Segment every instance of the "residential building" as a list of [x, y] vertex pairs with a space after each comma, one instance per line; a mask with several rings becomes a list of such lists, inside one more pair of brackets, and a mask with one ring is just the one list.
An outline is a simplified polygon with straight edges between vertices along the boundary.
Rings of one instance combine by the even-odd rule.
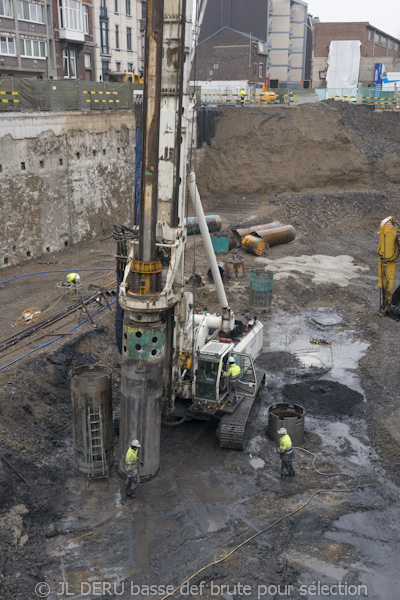
[[143, 73], [144, 55], [144, 43], [146, 2], [139, 0], [93, 0], [94, 12], [94, 23], [96, 47], [95, 56], [97, 79], [102, 79], [103, 74], [110, 71], [125, 71], [137, 73]]
[[52, 22], [52, 5], [49, 0], [31, 2], [26, 0], [0, 0], [0, 76], [7, 75], [26, 77], [46, 78], [56, 76], [54, 42]]
[[93, 23], [92, 14], [93, 9], [91, 0], [53, 0], [54, 35], [55, 39], [57, 79], [72, 79], [95, 80], [94, 45]]
[[270, 0], [269, 5], [268, 38], [268, 46], [269, 62], [267, 75], [270, 80], [271, 87], [291, 88], [296, 87], [302, 87], [306, 72], [306, 66], [308, 61], [307, 56], [307, 44], [308, 30], [307, 3], [302, 0]]
[[196, 84], [201, 86], [204, 92], [210, 89], [224, 91], [228, 88], [234, 94], [244, 85], [249, 92], [248, 85], [260, 86], [265, 80], [267, 64], [267, 55], [266, 42], [258, 39], [248, 34], [234, 30], [228, 27], [224, 28], [198, 44], [196, 59], [196, 72], [192, 71], [192, 81], [196, 75]]
[[384, 63], [388, 71], [399, 71], [398, 61], [400, 57], [400, 40], [380, 30], [366, 22], [328, 23], [314, 22], [314, 35], [313, 87], [325, 87], [325, 81], [330, 44], [334, 41], [344, 41], [357, 40], [361, 43], [360, 50], [361, 55], [359, 81], [365, 87], [373, 85], [375, 63]]

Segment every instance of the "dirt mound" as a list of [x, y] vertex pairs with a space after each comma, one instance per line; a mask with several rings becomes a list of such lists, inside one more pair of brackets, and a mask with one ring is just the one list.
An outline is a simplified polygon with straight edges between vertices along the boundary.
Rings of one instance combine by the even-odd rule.
[[296, 384], [289, 385], [282, 389], [282, 393], [285, 399], [291, 404], [296, 403], [301, 405], [308, 411], [314, 415], [336, 418], [346, 416], [356, 416], [360, 414], [363, 401], [363, 396], [358, 392], [336, 382], [324, 380], [313, 380]]
[[371, 111], [362, 106], [352, 106], [330, 102], [317, 104], [308, 104], [297, 107], [223, 108], [212, 145], [200, 151], [197, 172], [200, 192], [204, 199], [228, 196], [232, 198], [244, 197], [273, 198], [278, 194], [291, 192], [296, 193], [319, 191], [368, 190], [379, 184], [379, 188], [400, 184], [400, 115], [393, 112], [382, 114]]

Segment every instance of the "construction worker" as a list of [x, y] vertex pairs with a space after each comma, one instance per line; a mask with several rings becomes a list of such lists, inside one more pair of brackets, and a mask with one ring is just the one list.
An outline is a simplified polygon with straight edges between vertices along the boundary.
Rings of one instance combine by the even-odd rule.
[[138, 458], [138, 454], [140, 446], [139, 440], [133, 439], [126, 455], [126, 470], [127, 474], [126, 487], [126, 494], [129, 498], [134, 496], [134, 491], [139, 483], [140, 483], [140, 479], [138, 471], [138, 462], [142, 462]]
[[80, 278], [79, 274], [75, 273], [69, 273], [67, 276], [67, 283], [70, 285], [79, 285], [80, 283]]
[[236, 364], [235, 358], [231, 356], [228, 361], [229, 366], [228, 371], [223, 373], [224, 377], [229, 377], [228, 386], [229, 404], [235, 404], [237, 400], [237, 392], [238, 384], [241, 372], [240, 366]]
[[293, 466], [294, 453], [291, 439], [287, 432], [286, 428], [280, 428], [277, 433], [278, 433], [280, 439], [280, 443], [279, 448], [275, 451], [280, 455], [281, 461], [281, 477], [284, 478], [287, 476], [294, 476], [295, 472]]
[[239, 98], [241, 107], [242, 106], [244, 106], [245, 100], [245, 96], [246, 94], [244, 88], [242, 88], [239, 93]]

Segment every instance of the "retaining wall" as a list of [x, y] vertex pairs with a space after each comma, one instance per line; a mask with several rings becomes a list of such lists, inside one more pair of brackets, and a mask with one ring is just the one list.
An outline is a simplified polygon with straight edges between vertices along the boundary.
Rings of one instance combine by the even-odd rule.
[[134, 211], [135, 115], [131, 109], [99, 113], [65, 112], [56, 113], [2, 114], [0, 118], [0, 203], [1, 209], [0, 232], [0, 268], [53, 252], [80, 241], [110, 234], [115, 223], [132, 223]]

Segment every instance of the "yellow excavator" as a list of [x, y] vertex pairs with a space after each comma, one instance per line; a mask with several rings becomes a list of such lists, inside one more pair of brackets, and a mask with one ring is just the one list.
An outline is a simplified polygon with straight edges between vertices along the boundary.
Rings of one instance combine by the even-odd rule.
[[383, 316], [387, 315], [400, 321], [400, 285], [393, 293], [396, 266], [400, 250], [400, 232], [399, 234], [400, 225], [393, 216], [389, 216], [381, 222], [379, 234], [380, 235], [377, 253], [379, 258], [378, 269], [378, 286], [380, 290], [380, 306], [379, 315]]

